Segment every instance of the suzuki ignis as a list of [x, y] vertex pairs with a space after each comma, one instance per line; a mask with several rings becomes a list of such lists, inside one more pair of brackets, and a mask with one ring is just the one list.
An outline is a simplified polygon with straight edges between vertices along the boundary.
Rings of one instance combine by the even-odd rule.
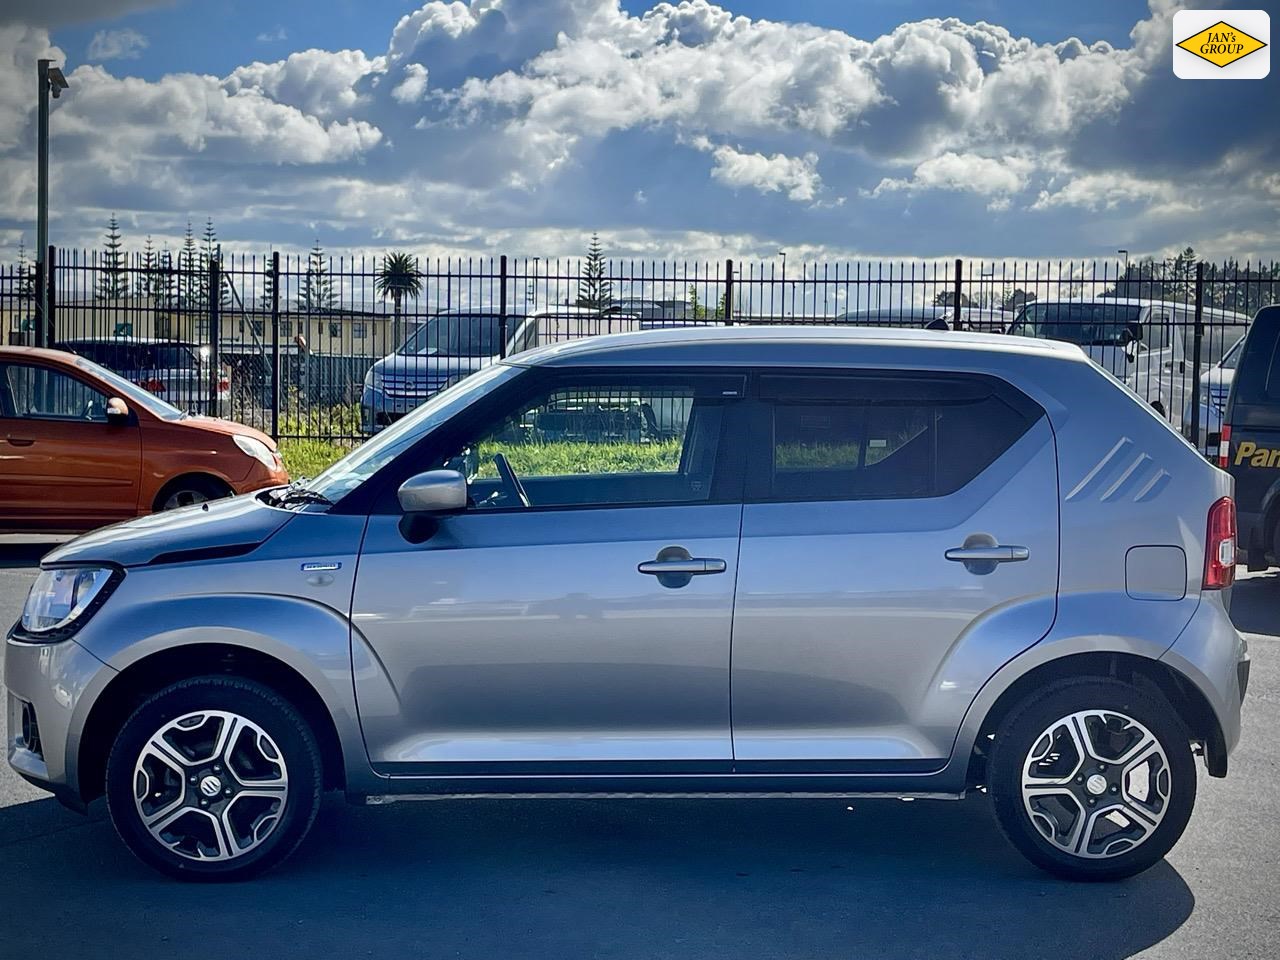
[[143, 861], [178, 878], [241, 879], [282, 861], [305, 837], [326, 789], [363, 805], [421, 796], [787, 795], [958, 798], [987, 791], [1006, 834], [1023, 854], [1052, 873], [1088, 880], [1130, 876], [1162, 859], [1186, 828], [1197, 792], [1196, 755], [1220, 778], [1237, 741], [1250, 660], [1226, 610], [1236, 562], [1232, 483], [1137, 397], [1072, 345], [992, 335], [893, 330], [729, 328], [634, 333], [545, 347], [490, 366], [443, 391], [312, 480], [125, 523], [75, 540], [48, 555], [6, 645], [10, 764], [75, 808], [103, 795], [121, 838]]

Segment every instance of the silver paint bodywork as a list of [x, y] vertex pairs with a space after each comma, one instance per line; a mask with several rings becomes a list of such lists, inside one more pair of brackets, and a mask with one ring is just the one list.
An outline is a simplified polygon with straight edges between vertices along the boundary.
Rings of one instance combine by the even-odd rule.
[[[696, 504], [450, 515], [426, 543], [409, 543], [394, 515], [344, 516], [313, 507], [281, 510], [252, 495], [139, 520], [85, 536], [52, 552], [45, 563], [111, 562], [127, 570], [117, 591], [71, 640], [50, 644], [6, 642], [10, 764], [72, 803], [96, 789], [78, 781], [79, 751], [89, 711], [118, 674], [159, 651], [191, 643], [250, 648], [287, 664], [316, 691], [335, 723], [351, 798], [540, 791], [627, 793], [879, 793], [960, 796], [983, 721], [1002, 693], [1036, 667], [1077, 654], [1116, 652], [1165, 663], [1189, 681], [1210, 705], [1228, 752], [1239, 738], [1238, 662], [1248, 654], [1227, 613], [1228, 594], [1200, 592], [1207, 507], [1232, 491], [1231, 481], [1075, 347], [1021, 338], [910, 331], [727, 328], [634, 334], [559, 345], [518, 357], [521, 368], [714, 366], [962, 371], [999, 377], [1037, 402], [1048, 413], [993, 465], [957, 493], [929, 500]], [[674, 590], [636, 569], [672, 544], [725, 565]], [[943, 555], [976, 534], [1026, 548], [1026, 558], [980, 575]], [[41, 721], [43, 760], [19, 742], [20, 701], [32, 702]], [[1160, 563], [1130, 572], [1133, 547], [1161, 547]], [[1179, 583], [1176, 552], [1187, 558]]]

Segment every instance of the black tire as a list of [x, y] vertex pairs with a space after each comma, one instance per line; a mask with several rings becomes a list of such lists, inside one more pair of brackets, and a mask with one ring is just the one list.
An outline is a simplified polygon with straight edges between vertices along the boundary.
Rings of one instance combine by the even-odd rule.
[[[1080, 678], [1055, 682], [1027, 697], [1008, 714], [996, 733], [989, 761], [989, 785], [998, 822], [1011, 843], [1034, 864], [1055, 875], [1071, 880], [1104, 881], [1126, 878], [1146, 870], [1164, 857], [1180, 838], [1190, 818], [1196, 797], [1197, 775], [1188, 732], [1171, 705], [1161, 696], [1111, 678]], [[1023, 800], [1022, 781], [1024, 767], [1046, 730], [1062, 719], [1086, 710], [1114, 711], [1142, 724], [1158, 742], [1168, 762], [1169, 785], [1162, 818], [1137, 844], [1106, 858], [1091, 859], [1069, 852], [1048, 839], [1037, 827]], [[1086, 788], [1079, 788], [1082, 797], [1092, 796]], [[1103, 779], [1117, 777], [1115, 767]], [[1108, 802], [1106, 793], [1094, 801]], [[1089, 810], [1077, 804], [1087, 818]], [[1068, 758], [1061, 770], [1072, 766]]]
[[[311, 827], [319, 808], [323, 781], [321, 756], [315, 736], [299, 712], [277, 693], [259, 683], [231, 676], [207, 676], [181, 681], [157, 693], [137, 708], [121, 728], [109, 755], [106, 776], [106, 798], [111, 819], [120, 838], [142, 862], [175, 878], [196, 881], [226, 881], [247, 879], [278, 865], [296, 849]], [[198, 860], [169, 849], [148, 830], [139, 811], [135, 795], [135, 768], [146, 744], [170, 722], [201, 711], [224, 711], [253, 722], [273, 741], [287, 771], [288, 792], [272, 828], [259, 845], [227, 860]], [[188, 797], [199, 799], [198, 783], [206, 771], [187, 769], [197, 780], [171, 788], [186, 801]]]
[[205, 475], [191, 475], [171, 481], [157, 495], [152, 509], [156, 513], [230, 496], [234, 493], [226, 483], [214, 477]]

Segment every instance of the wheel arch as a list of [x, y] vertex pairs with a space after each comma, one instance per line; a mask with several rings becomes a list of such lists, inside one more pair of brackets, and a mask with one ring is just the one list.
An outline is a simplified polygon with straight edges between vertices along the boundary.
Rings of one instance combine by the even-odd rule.
[[1168, 664], [1135, 654], [1116, 651], [1091, 651], [1072, 654], [1037, 665], [1018, 677], [1003, 690], [987, 710], [980, 725], [969, 760], [967, 786], [982, 784], [985, 779], [985, 746], [1010, 711], [1026, 698], [1049, 683], [1065, 679], [1095, 677], [1116, 679], [1152, 690], [1168, 701], [1187, 727], [1192, 741], [1203, 744], [1206, 766], [1211, 777], [1225, 777], [1227, 770], [1227, 750], [1222, 727], [1208, 700], [1192, 680]]
[[77, 758], [77, 781], [82, 799], [87, 802], [102, 795], [108, 754], [116, 735], [130, 714], [144, 701], [170, 684], [201, 675], [232, 675], [260, 682], [282, 696], [300, 711], [315, 734], [320, 748], [325, 789], [345, 789], [346, 781], [343, 749], [335, 722], [321, 695], [299, 671], [272, 656], [247, 647], [218, 643], [193, 643], [162, 649], [140, 659], [116, 674], [95, 700], [87, 716]]
[[161, 506], [173, 490], [177, 488], [182, 484], [197, 480], [214, 483], [225, 491], [224, 496], [232, 496], [235, 491], [231, 482], [224, 476], [209, 470], [189, 470], [168, 479], [160, 486], [151, 501], [150, 506], [151, 513], [160, 512]]

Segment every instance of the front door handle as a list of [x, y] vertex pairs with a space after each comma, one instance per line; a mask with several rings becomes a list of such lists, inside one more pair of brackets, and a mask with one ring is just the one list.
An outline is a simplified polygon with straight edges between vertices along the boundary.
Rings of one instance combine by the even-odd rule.
[[968, 563], [979, 562], [1000, 563], [1024, 561], [1029, 559], [1029, 549], [1024, 546], [991, 545], [987, 546], [963, 547], [946, 549], [944, 556], [947, 560]]
[[662, 548], [653, 560], [643, 561], [637, 565], [638, 573], [655, 576], [663, 587], [675, 589], [688, 585], [693, 576], [724, 573], [727, 569], [726, 560], [713, 558], [694, 558], [685, 548], [673, 545]]
[[656, 560], [641, 562], [637, 568], [640, 573], [659, 576], [667, 574], [688, 575], [700, 575], [724, 573], [728, 568], [724, 559], [692, 558], [686, 559]]
[[10, 445], [24, 447], [33, 445], [34, 441], [33, 439], [27, 438], [15, 437], [10, 435], [6, 437], [7, 441]]

